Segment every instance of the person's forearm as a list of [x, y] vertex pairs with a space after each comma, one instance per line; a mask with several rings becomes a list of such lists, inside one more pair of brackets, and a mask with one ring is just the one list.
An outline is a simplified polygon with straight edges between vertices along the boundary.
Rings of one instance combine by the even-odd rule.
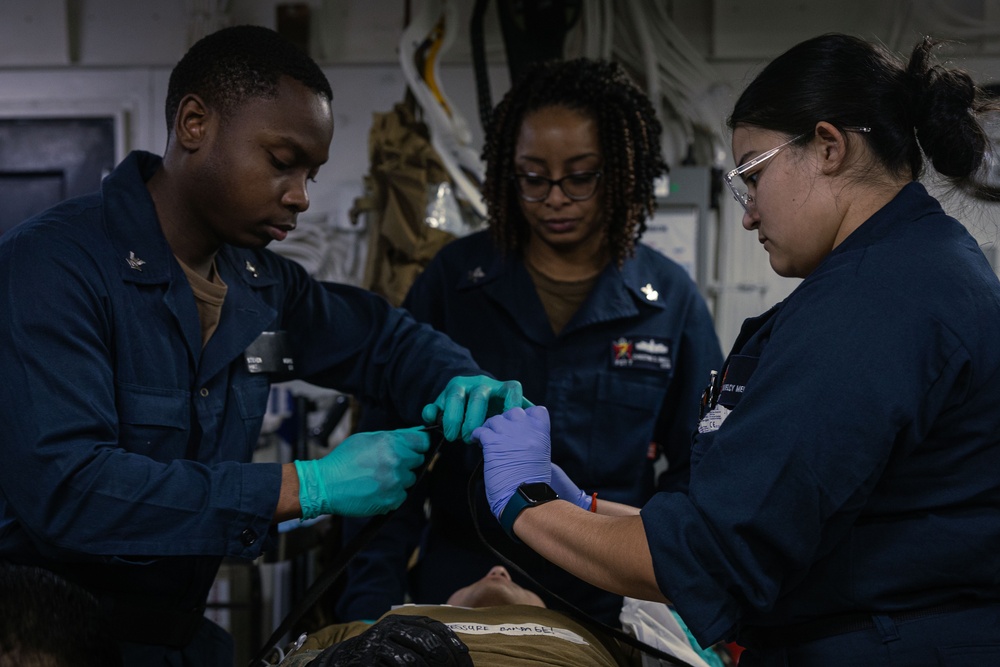
[[638, 508], [611, 501], [605, 501], [598, 496], [596, 506], [596, 513], [608, 516], [638, 516], [640, 512]]
[[276, 524], [286, 520], [300, 518], [302, 514], [299, 498], [299, 479], [294, 463], [287, 463], [282, 465], [282, 476], [278, 502], [271, 524]]
[[585, 581], [608, 591], [639, 599], [667, 602], [656, 583], [649, 549], [641, 519], [637, 509], [616, 503], [598, 501], [598, 513], [586, 512], [567, 502], [555, 501], [521, 511], [513, 527], [516, 536], [542, 556]]

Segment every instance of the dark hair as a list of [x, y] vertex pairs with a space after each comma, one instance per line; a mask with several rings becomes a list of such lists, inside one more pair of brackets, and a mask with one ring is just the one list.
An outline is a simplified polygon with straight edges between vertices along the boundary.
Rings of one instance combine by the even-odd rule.
[[222, 29], [203, 38], [192, 46], [173, 69], [169, 81], [165, 110], [168, 134], [171, 130], [182, 97], [189, 94], [197, 94], [208, 103], [220, 109], [225, 114], [249, 98], [276, 98], [280, 76], [288, 76], [332, 101], [332, 91], [329, 82], [317, 64], [298, 47], [272, 30], [261, 26], [241, 25]]
[[853, 36], [831, 33], [803, 41], [769, 63], [741, 94], [727, 123], [731, 129], [744, 124], [794, 135], [811, 133], [816, 123], [824, 120], [840, 128], [869, 127], [872, 131], [859, 135], [868, 142], [875, 156], [889, 172], [917, 179], [923, 174], [925, 154], [937, 172], [959, 186], [975, 192], [981, 189], [976, 177], [990, 143], [977, 115], [997, 108], [995, 102], [975, 85], [968, 73], [931, 64], [931, 52], [939, 43], [927, 37], [917, 43], [907, 64], [881, 46]]
[[118, 645], [112, 637], [96, 598], [83, 589], [42, 568], [0, 562], [0, 667], [39, 665], [91, 667], [114, 667], [123, 663]]
[[529, 237], [529, 227], [518, 204], [516, 188], [511, 178], [514, 173], [514, 149], [524, 116], [543, 108], [561, 106], [586, 114], [596, 120], [603, 159], [602, 178], [608, 245], [611, 256], [619, 266], [634, 253], [635, 244], [644, 232], [647, 218], [655, 209], [654, 180], [667, 170], [660, 145], [661, 127], [649, 98], [630, 81], [623, 68], [615, 62], [579, 58], [567, 61], [545, 61], [530, 65], [492, 112], [483, 153], [486, 169], [483, 191], [493, 238], [500, 250], [521, 253]]

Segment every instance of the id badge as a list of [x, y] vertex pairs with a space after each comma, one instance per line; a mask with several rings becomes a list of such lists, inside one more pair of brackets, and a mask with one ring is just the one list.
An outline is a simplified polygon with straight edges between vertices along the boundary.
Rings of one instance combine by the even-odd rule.
[[265, 331], [245, 350], [245, 358], [247, 369], [251, 374], [268, 374], [278, 377], [289, 376], [295, 371], [295, 366], [288, 334], [284, 331]]

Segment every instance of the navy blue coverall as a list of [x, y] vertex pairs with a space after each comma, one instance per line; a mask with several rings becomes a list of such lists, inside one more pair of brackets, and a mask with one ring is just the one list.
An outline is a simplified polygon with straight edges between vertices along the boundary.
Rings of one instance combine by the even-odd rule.
[[973, 237], [915, 181], [843, 241], [785, 300], [760, 317], [747, 321], [727, 360], [694, 445], [689, 494], [658, 493], [641, 512], [658, 583], [702, 645], [733, 638], [748, 647], [746, 665], [1000, 665], [1000, 437], [1000, 283]]
[[[486, 231], [453, 241], [444, 247], [414, 283], [403, 305], [419, 320], [427, 322], [470, 350], [479, 365], [493, 374], [521, 381], [526, 398], [549, 409], [552, 422], [552, 457], [582, 489], [601, 498], [640, 506], [655, 491], [654, 459], [664, 454], [668, 467], [659, 481], [661, 488], [684, 489], [687, 485], [690, 447], [698, 415], [698, 400], [711, 371], [721, 363], [722, 353], [707, 306], [685, 270], [645, 244], [620, 268], [607, 265], [586, 301], [558, 335], [554, 333], [531, 278], [520, 258], [499, 256]], [[469, 508], [467, 485], [482, 455], [478, 447], [447, 444], [435, 465], [392, 520], [352, 564], [338, 610], [343, 619], [375, 618], [402, 601], [406, 592], [418, 603], [443, 603], [452, 592], [481, 578], [500, 559], [480, 543]], [[622, 598], [591, 587], [507, 539], [489, 512], [479, 474], [473, 480], [478, 525], [486, 539], [543, 586], [605, 622], [617, 624]], [[372, 430], [394, 422], [392, 416], [373, 410], [365, 412], [361, 425]], [[407, 559], [418, 544], [421, 557], [407, 578]], [[522, 578], [551, 605], [553, 598]], [[424, 520], [424, 501], [430, 502], [430, 525]]]
[[269, 395], [269, 376], [251, 373], [243, 352], [264, 331], [287, 331], [296, 378], [393, 406], [411, 424], [419, 424], [421, 408], [436, 397], [452, 376], [482, 374], [467, 352], [379, 297], [354, 287], [317, 283], [298, 265], [271, 252], [222, 247], [216, 258], [218, 274], [229, 287], [218, 328], [204, 347], [193, 293], [161, 231], [146, 182], [160, 165], [158, 156], [135, 151], [105, 179], [100, 192], [66, 202], [14, 228], [0, 239], [0, 462], [0, 559], [46, 567], [86, 587], [127, 618], [147, 616], [160, 626], [200, 612], [222, 557], [257, 558], [267, 543], [280, 488], [280, 464], [251, 463]]

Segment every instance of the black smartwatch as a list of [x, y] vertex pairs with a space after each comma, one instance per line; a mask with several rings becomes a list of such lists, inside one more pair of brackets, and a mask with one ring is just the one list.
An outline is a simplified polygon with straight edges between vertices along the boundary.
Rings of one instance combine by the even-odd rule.
[[513, 532], [513, 526], [517, 517], [524, 509], [542, 504], [560, 498], [548, 483], [540, 482], [534, 483], [522, 483], [508, 502], [501, 514], [500, 521], [503, 530], [514, 540], [520, 542]]

